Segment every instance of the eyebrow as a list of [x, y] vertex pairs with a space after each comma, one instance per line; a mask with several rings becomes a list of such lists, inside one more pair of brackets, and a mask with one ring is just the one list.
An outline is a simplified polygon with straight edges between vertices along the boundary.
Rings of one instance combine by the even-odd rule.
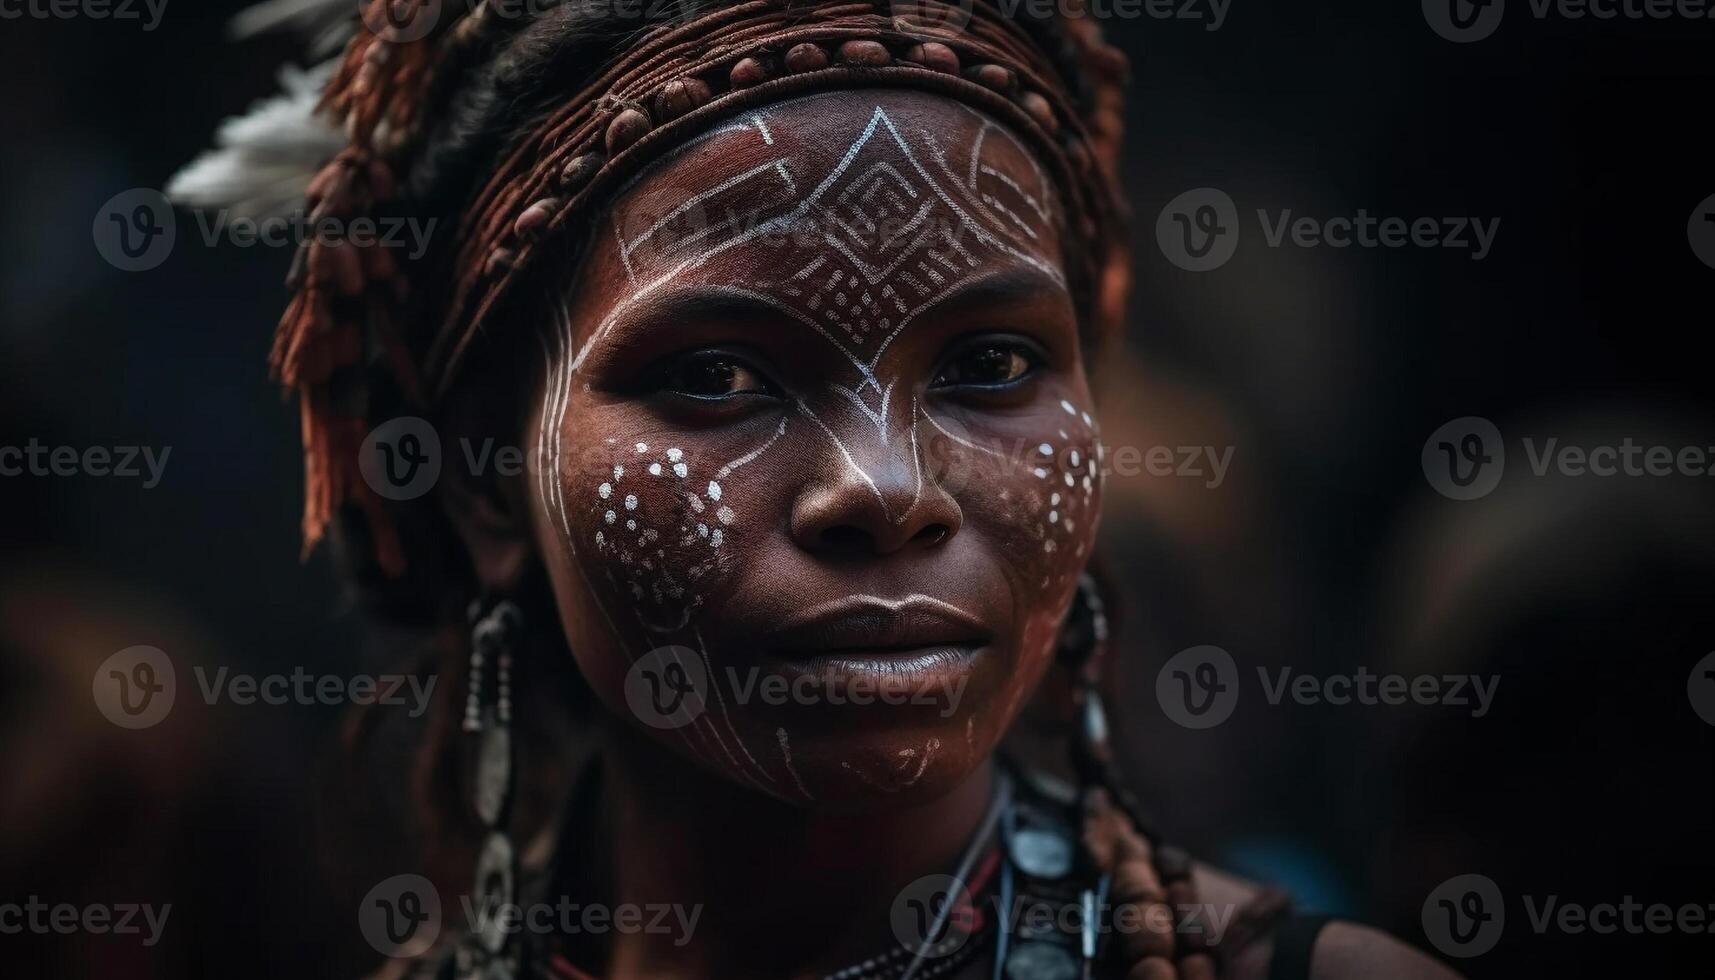
[[[797, 309], [785, 300], [747, 286], [698, 284], [679, 287], [670, 286], [620, 311], [607, 334], [610, 338], [628, 338], [625, 342], [646, 341], [662, 329], [694, 323], [754, 322], [760, 318], [777, 325], [811, 329], [844, 350], [846, 346], [810, 313]], [[913, 320], [936, 310], [963, 310], [1002, 307], [1049, 296], [1071, 297], [1064, 284], [1033, 266], [1019, 265], [968, 277], [913, 311]]]

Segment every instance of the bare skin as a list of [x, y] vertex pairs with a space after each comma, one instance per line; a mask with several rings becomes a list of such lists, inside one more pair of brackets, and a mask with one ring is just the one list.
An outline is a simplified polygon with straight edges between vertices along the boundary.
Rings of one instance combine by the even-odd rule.
[[[602, 703], [604, 862], [589, 855], [585, 900], [703, 906], [692, 942], [645, 933], [618, 934], [585, 965], [611, 977], [820, 977], [891, 943], [888, 913], [901, 888], [922, 875], [950, 871], [988, 807], [996, 745], [1040, 683], [1098, 526], [1103, 453], [1060, 252], [1063, 224], [1052, 189], [1028, 151], [1002, 127], [965, 106], [927, 94], [875, 90], [809, 96], [733, 122], [657, 163], [622, 194], [542, 341], [545, 369], [525, 438], [545, 465], [514, 493], [519, 526], [467, 530], [487, 579], [506, 578], [533, 556], [547, 567], [572, 656]], [[1422, 959], [1384, 936], [1330, 929], [1329, 962], [1375, 970]]]

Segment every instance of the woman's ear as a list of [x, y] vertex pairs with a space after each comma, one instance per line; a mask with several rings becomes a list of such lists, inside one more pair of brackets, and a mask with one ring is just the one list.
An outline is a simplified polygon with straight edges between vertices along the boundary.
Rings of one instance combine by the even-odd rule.
[[529, 481], [523, 478], [532, 463], [520, 442], [522, 424], [507, 397], [481, 394], [511, 391], [514, 386], [485, 383], [492, 378], [465, 385], [448, 398], [442, 421], [444, 463], [439, 488], [440, 506], [462, 541], [480, 586], [488, 593], [502, 595], [516, 593], [535, 559], [536, 545], [530, 513]]

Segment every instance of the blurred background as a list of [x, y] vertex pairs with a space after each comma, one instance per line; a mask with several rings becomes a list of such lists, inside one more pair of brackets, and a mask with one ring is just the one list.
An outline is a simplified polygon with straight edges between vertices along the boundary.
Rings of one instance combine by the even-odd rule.
[[[1446, 879], [1481, 873], [1506, 896], [1506, 932], [1488, 953], [1449, 961], [1468, 976], [1715, 976], [1715, 934], [1597, 935], [1533, 930], [1524, 902], [1715, 904], [1715, 706], [1699, 717], [1694, 666], [1715, 648], [1715, 477], [1534, 474], [1525, 445], [1715, 447], [1709, 292], [1715, 273], [1687, 240], [1715, 189], [1706, 133], [1715, 19], [1573, 19], [1514, 0], [1492, 35], [1461, 44], [1436, 33], [1433, 8], [1342, 0], [1300, 4], [1175, 0], [1173, 18], [1112, 16], [1103, 26], [1134, 62], [1125, 176], [1134, 206], [1135, 286], [1128, 350], [1105, 359], [1103, 416], [1109, 446], [1230, 448], [1226, 472], [1110, 479], [1103, 549], [1125, 601], [1114, 711], [1126, 762], [1162, 830], [1209, 860], [1292, 889], [1307, 905], [1375, 924], [1427, 949], [1424, 904]], [[0, 21], [0, 446], [171, 446], [158, 486], [120, 477], [0, 476], [0, 901], [172, 903], [171, 919], [155, 947], [123, 936], [0, 935], [0, 973], [97, 977], [356, 976], [376, 963], [351, 909], [409, 842], [384, 789], [340, 782], [340, 708], [206, 706], [184, 695], [167, 721], [142, 733], [111, 725], [90, 698], [96, 667], [118, 649], [152, 644], [186, 667], [349, 674], [375, 659], [323, 556], [298, 563], [300, 476], [296, 413], [265, 376], [290, 250], [205, 244], [188, 213], [163, 264], [129, 273], [103, 260], [92, 239], [105, 203], [125, 190], [157, 187], [208, 143], [217, 123], [274, 90], [277, 66], [300, 57], [296, 38], [227, 39], [240, 0], [171, 0], [152, 31], [140, 21], [20, 17]], [[1367, 673], [1499, 678], [1492, 707], [1269, 704], [1257, 668], [1323, 677]], [[1310, 247], [1266, 234], [1283, 211], [1322, 220], [1367, 215], [1499, 222], [1491, 247]], [[1494, 492], [1463, 502], [1437, 492], [1421, 460], [1431, 432], [1466, 415], [1489, 420], [1505, 440], [1506, 470]], [[1241, 685], [1231, 718], [1206, 730], [1178, 725], [1157, 694], [1158, 672], [1176, 652], [1215, 644], [1235, 660]], [[1232, 258], [1205, 272], [1182, 269], [1155, 234], [1169, 201], [1204, 187], [1231, 198], [1238, 231]], [[370, 827], [361, 855], [347, 848], [353, 823]]]

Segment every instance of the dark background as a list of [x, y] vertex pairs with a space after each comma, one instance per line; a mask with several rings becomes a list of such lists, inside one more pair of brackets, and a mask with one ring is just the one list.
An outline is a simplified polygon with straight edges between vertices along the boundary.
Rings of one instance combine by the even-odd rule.
[[[1291, 887], [1307, 904], [1377, 924], [1421, 946], [1424, 897], [1453, 874], [1487, 874], [1507, 896], [1507, 930], [1495, 951], [1455, 965], [1470, 976], [1711, 976], [1715, 936], [1535, 935], [1521, 901], [1715, 903], [1715, 731], [1691, 710], [1686, 675], [1715, 644], [1715, 478], [1533, 477], [1520, 440], [1713, 446], [1709, 290], [1715, 276], [1687, 247], [1686, 220], [1715, 187], [1707, 140], [1715, 21], [1538, 20], [1517, 0], [1492, 38], [1461, 45], [1437, 37], [1414, 2], [1233, 3], [1224, 24], [1142, 18], [1103, 25], [1134, 59], [1125, 177], [1135, 206], [1136, 282], [1128, 353], [1107, 359], [1109, 444], [1233, 446], [1227, 481], [1138, 477], [1110, 481], [1104, 543], [1127, 603], [1116, 714], [1128, 764], [1163, 830], [1213, 862]], [[373, 965], [351, 910], [368, 884], [396, 871], [387, 845], [349, 854], [328, 815], [367, 793], [329, 779], [339, 753], [337, 708], [205, 706], [184, 696], [167, 724], [133, 733], [103, 721], [89, 697], [95, 665], [122, 646], [155, 644], [183, 665], [350, 674], [366, 663], [363, 624], [347, 610], [323, 556], [298, 564], [299, 462], [295, 412], [265, 377], [270, 332], [283, 305], [286, 249], [206, 247], [182, 213], [176, 250], [157, 270], [127, 274], [102, 261], [91, 241], [97, 210], [120, 190], [162, 186], [227, 117], [273, 89], [275, 68], [301, 48], [289, 37], [228, 43], [224, 24], [240, 3], [172, 0], [157, 31], [107, 20], [0, 20], [0, 444], [172, 446], [160, 486], [113, 478], [0, 477], [0, 900], [173, 903], [164, 942], [147, 951], [133, 938], [0, 936], [0, 963], [37, 964], [42, 976], [353, 976]], [[1496, 708], [1482, 719], [1450, 706], [1269, 706], [1253, 670], [1284, 665], [1304, 673], [1498, 674]], [[1268, 248], [1255, 209], [1303, 214], [1501, 218], [1494, 251], [1479, 263], [1457, 249]], [[1155, 699], [1156, 670], [1173, 652], [1204, 643], [1231, 651], [1247, 681], [1233, 719], [1205, 732], [1175, 726]], [[1418, 462], [1424, 441], [1441, 423], [1466, 414], [1490, 418], [1507, 438], [1508, 474], [1493, 495], [1458, 503], [1433, 492]], [[1244, 226], [1235, 258], [1216, 271], [1192, 274], [1170, 264], [1154, 241], [1156, 215], [1179, 192], [1207, 185], [1234, 198]]]

